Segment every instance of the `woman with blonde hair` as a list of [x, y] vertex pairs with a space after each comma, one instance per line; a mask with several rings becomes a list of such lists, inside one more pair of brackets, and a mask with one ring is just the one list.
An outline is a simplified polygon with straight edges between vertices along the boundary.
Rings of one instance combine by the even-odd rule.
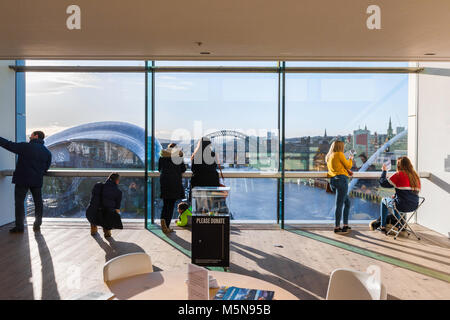
[[[348, 225], [348, 219], [350, 207], [350, 200], [348, 194], [349, 171], [352, 167], [353, 161], [353, 155], [347, 160], [344, 154], [344, 141], [334, 141], [331, 146], [328, 153], [325, 158], [327, 163], [328, 172], [328, 176], [330, 179], [331, 190], [336, 192], [335, 205], [335, 225], [334, 232], [338, 234], [347, 234], [351, 228]], [[343, 228], [340, 227], [340, 222], [343, 215]]]
[[[381, 177], [379, 182], [382, 187], [389, 188], [395, 188], [395, 194], [391, 197], [386, 197], [382, 199], [380, 206], [380, 218], [371, 222], [370, 225], [370, 229], [374, 230], [378, 228], [383, 232], [386, 233], [387, 218], [389, 211], [395, 207], [399, 212], [411, 212], [417, 209], [419, 202], [418, 194], [421, 188], [421, 183], [418, 174], [414, 169], [411, 162], [408, 157], [404, 156], [397, 159], [397, 171], [391, 176], [387, 178], [387, 169], [385, 164], [383, 164]], [[397, 212], [394, 209], [394, 214], [400, 219]]]

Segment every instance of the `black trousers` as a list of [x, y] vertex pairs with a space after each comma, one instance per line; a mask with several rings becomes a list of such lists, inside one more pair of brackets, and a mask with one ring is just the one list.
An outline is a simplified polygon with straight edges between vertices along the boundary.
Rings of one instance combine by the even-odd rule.
[[15, 223], [17, 228], [21, 230], [25, 229], [24, 228], [25, 210], [25, 201], [26, 195], [29, 189], [31, 191], [35, 207], [35, 220], [34, 225], [39, 226], [42, 224], [43, 206], [41, 187], [31, 187], [21, 186], [15, 185]]
[[175, 204], [177, 200], [175, 199], [163, 199], [163, 206], [161, 214], [161, 219], [164, 219], [166, 223], [166, 225], [168, 228], [172, 219], [174, 208]]

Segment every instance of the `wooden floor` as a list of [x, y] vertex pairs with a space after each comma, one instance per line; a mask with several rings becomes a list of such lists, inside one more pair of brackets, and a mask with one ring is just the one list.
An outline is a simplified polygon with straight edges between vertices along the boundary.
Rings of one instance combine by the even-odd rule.
[[[36, 234], [30, 229], [23, 234], [8, 234], [9, 226], [0, 227], [0, 299], [69, 299], [85, 295], [90, 292], [106, 290], [102, 280], [102, 268], [105, 261], [122, 254], [134, 252], [146, 252], [151, 256], [155, 270], [179, 270], [184, 273], [191, 259], [154, 234], [144, 229], [141, 223], [125, 223], [125, 230], [113, 230], [113, 238], [106, 240], [101, 233], [93, 238], [89, 233], [89, 225], [84, 222], [44, 221], [41, 232]], [[337, 268], [349, 268], [363, 271], [370, 265], [380, 265], [383, 281], [388, 289], [388, 299], [450, 299], [450, 283], [413, 271], [291, 232], [279, 230], [276, 226], [260, 225], [255, 226], [240, 225], [231, 227], [231, 262], [230, 271], [256, 277], [283, 287], [301, 299], [325, 299], [330, 272]], [[365, 226], [354, 228], [350, 236], [337, 236], [327, 228], [314, 226], [302, 226], [302, 230], [361, 248], [448, 275], [450, 274], [450, 242], [447, 238], [419, 226], [414, 226], [423, 239], [418, 241], [411, 237], [394, 240], [379, 233], [368, 231]], [[190, 231], [178, 229], [169, 238], [183, 248], [190, 249]]]

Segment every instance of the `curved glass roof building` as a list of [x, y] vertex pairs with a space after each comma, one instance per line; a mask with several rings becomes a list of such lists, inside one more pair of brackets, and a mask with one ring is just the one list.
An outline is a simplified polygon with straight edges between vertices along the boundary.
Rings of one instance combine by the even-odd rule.
[[[135, 158], [136, 166], [140, 162], [142, 167], [145, 162], [145, 130], [138, 126], [126, 122], [106, 121], [104, 122], [96, 122], [84, 124], [67, 129], [57, 133], [45, 139], [46, 146], [52, 151], [54, 158], [54, 162], [67, 162], [73, 153], [81, 155], [85, 158], [90, 158], [98, 160], [103, 159], [108, 162], [108, 159], [115, 159], [116, 164], [121, 160], [126, 161], [124, 157], [130, 158], [130, 155], [124, 156], [125, 150], [130, 151]], [[160, 152], [162, 148], [159, 142], [155, 139], [155, 160], [158, 160]], [[113, 155], [115, 150], [117, 155]], [[96, 146], [93, 153], [94, 145]]]

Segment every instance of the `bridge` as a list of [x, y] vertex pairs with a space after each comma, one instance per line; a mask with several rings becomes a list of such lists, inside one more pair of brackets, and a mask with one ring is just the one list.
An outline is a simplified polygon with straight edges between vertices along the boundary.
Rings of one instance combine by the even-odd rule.
[[246, 165], [250, 164], [250, 157], [254, 152], [256, 155], [256, 159], [259, 163], [261, 153], [267, 152], [267, 157], [271, 157], [271, 153], [272, 149], [271, 144], [272, 133], [268, 131], [266, 140], [261, 142], [262, 138], [259, 136], [250, 136], [235, 130], [221, 130], [207, 134], [206, 137], [210, 139], [215, 149], [221, 163], [231, 163], [235, 165]]

